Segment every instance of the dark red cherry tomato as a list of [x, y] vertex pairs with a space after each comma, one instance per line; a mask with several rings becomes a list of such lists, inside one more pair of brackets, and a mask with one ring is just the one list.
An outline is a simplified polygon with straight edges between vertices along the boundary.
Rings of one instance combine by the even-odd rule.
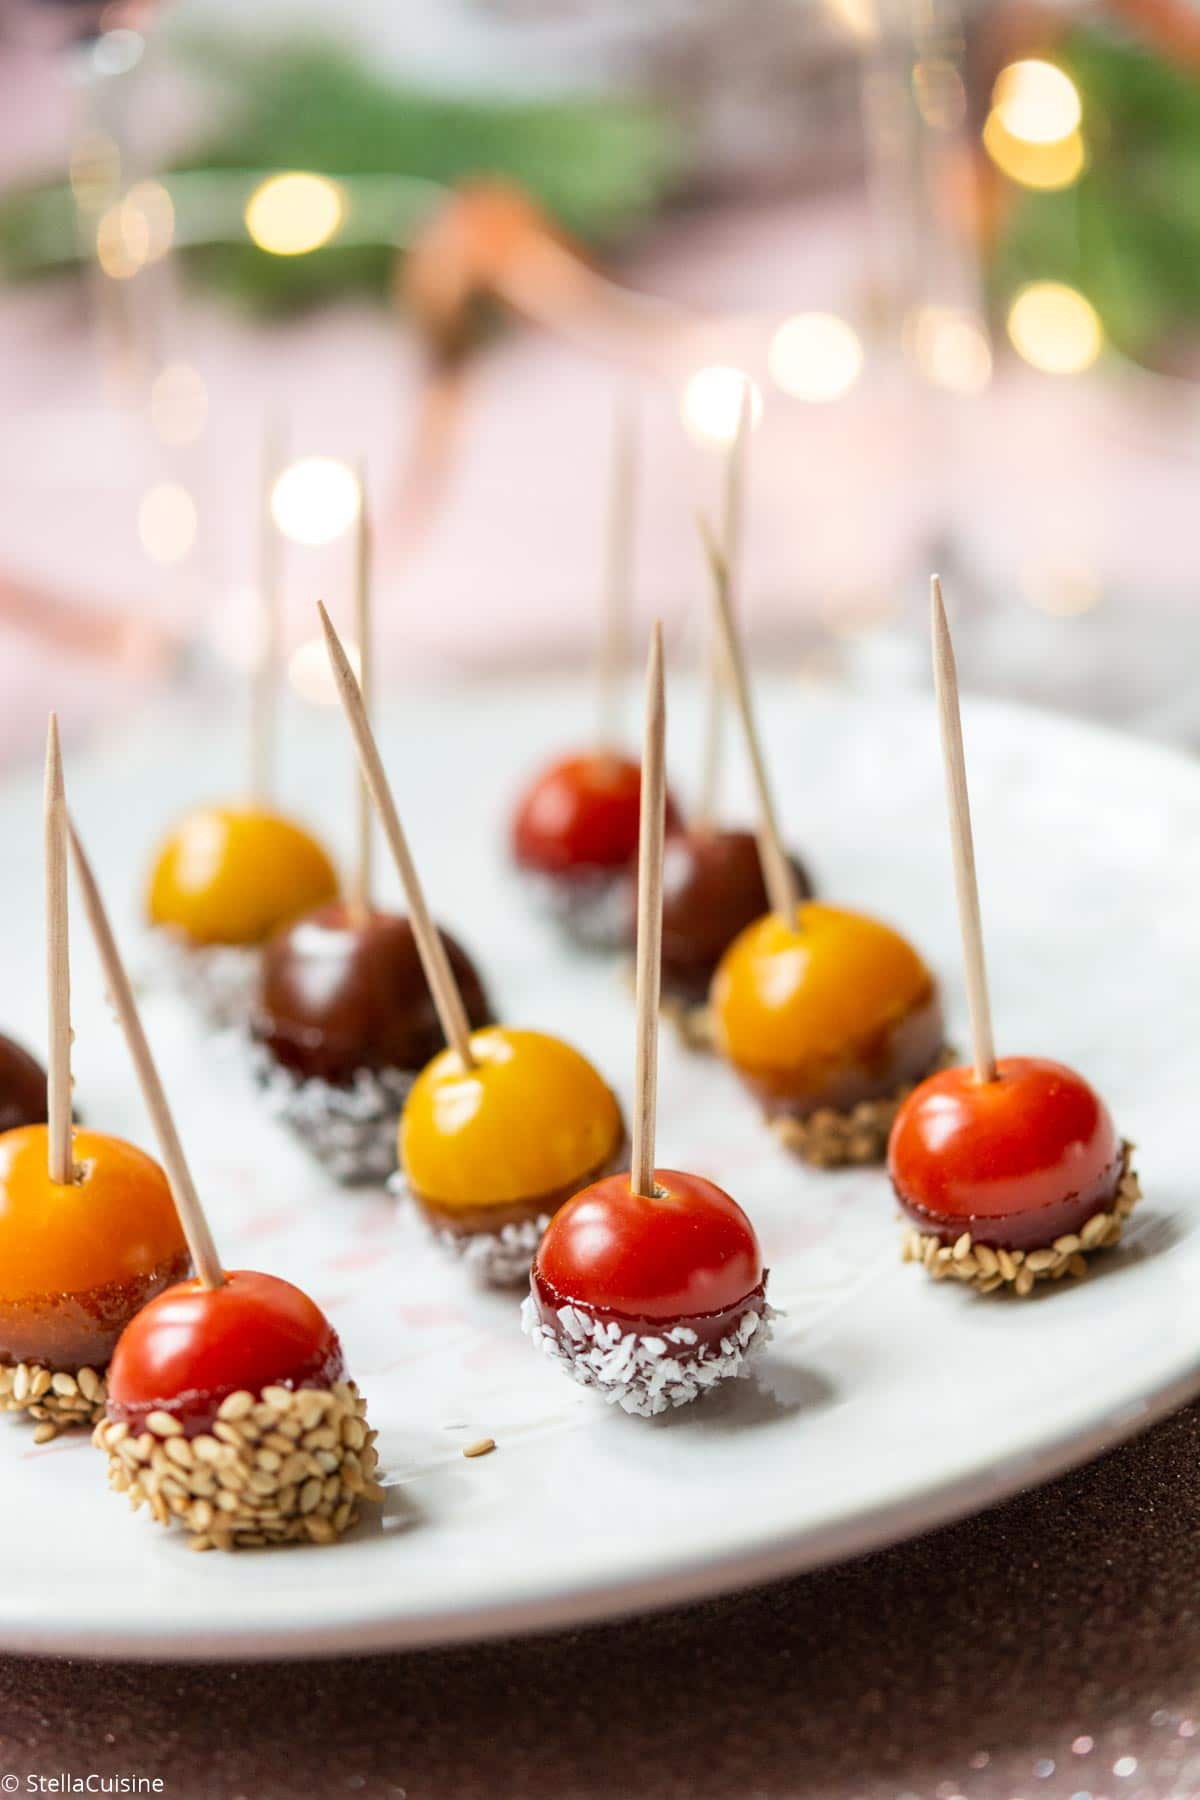
[[229, 1272], [222, 1287], [209, 1289], [195, 1279], [172, 1287], [150, 1302], [125, 1329], [113, 1354], [108, 1377], [108, 1416], [136, 1425], [150, 1411], [163, 1410], [177, 1417], [191, 1435], [210, 1427], [221, 1401], [233, 1391], [247, 1390], [257, 1395], [267, 1386], [327, 1386], [344, 1378], [345, 1367], [339, 1339], [322, 1311], [298, 1287], [270, 1275], [245, 1270]]
[[1097, 1093], [1071, 1069], [1046, 1059], [1015, 1057], [999, 1060], [996, 1080], [981, 1084], [970, 1067], [958, 1067], [932, 1076], [918, 1086], [903, 1105], [892, 1129], [887, 1162], [902, 1207], [923, 1227], [948, 1237], [967, 1228], [978, 1241], [1012, 1249], [1046, 1246], [1107, 1206], [1119, 1184], [1123, 1150], [1111, 1117]]
[[[521, 867], [551, 875], [582, 874], [597, 871], [624, 872], [638, 851], [641, 775], [639, 763], [613, 752], [595, 751], [562, 759], [542, 773], [521, 798], [512, 826], [513, 855]], [[669, 796], [667, 803], [667, 830], [678, 828], [678, 814]]]
[[733, 1198], [708, 1180], [672, 1169], [656, 1170], [657, 1196], [649, 1199], [634, 1193], [629, 1173], [607, 1177], [580, 1192], [554, 1215], [538, 1249], [533, 1272], [558, 1298], [635, 1319], [666, 1321], [722, 1312], [735, 1306], [761, 1286], [764, 1275], [758, 1242], [747, 1216]]

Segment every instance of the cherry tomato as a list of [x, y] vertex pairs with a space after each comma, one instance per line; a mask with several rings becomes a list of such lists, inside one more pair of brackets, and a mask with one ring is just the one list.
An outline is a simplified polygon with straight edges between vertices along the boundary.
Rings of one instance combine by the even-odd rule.
[[[512, 829], [513, 854], [519, 866], [550, 875], [582, 874], [591, 871], [625, 872], [638, 852], [641, 775], [639, 763], [613, 752], [596, 751], [563, 759], [546, 770], [525, 793], [518, 806]], [[678, 827], [678, 815], [669, 796], [667, 803], [668, 830]]]
[[123, 1328], [146, 1301], [187, 1272], [189, 1257], [165, 1174], [152, 1158], [123, 1140], [80, 1129], [72, 1134], [77, 1180], [62, 1185], [51, 1182], [48, 1172], [48, 1130], [43, 1124], [17, 1128], [0, 1136], [0, 1357], [7, 1361], [33, 1361], [55, 1370], [104, 1369]]
[[753, 1228], [739, 1204], [709, 1180], [675, 1170], [659, 1169], [654, 1174], [659, 1193], [652, 1199], [634, 1193], [629, 1173], [604, 1178], [576, 1195], [551, 1220], [535, 1258], [534, 1276], [558, 1303], [570, 1301], [633, 1319], [671, 1321], [727, 1311], [745, 1299], [764, 1282], [761, 1254]]
[[[664, 865], [662, 945], [663, 990], [700, 1003], [706, 999], [712, 975], [724, 951], [743, 930], [770, 910], [756, 837], [750, 831], [706, 829], [675, 833], [666, 843]], [[805, 869], [792, 858], [800, 896], [806, 899], [813, 890]], [[636, 887], [631, 898], [636, 906]]]
[[333, 899], [337, 892], [337, 874], [323, 848], [303, 829], [286, 819], [257, 807], [204, 807], [185, 816], [164, 844], [152, 873], [147, 905], [151, 924], [172, 929], [193, 944], [256, 944], [301, 914]]
[[47, 1115], [47, 1079], [45, 1071], [33, 1056], [11, 1038], [0, 1035], [0, 1133], [23, 1125], [45, 1122]]
[[228, 1274], [222, 1288], [206, 1288], [196, 1279], [172, 1287], [143, 1309], [125, 1330], [113, 1354], [108, 1377], [108, 1416], [134, 1424], [154, 1409], [173, 1414], [192, 1435], [209, 1428], [224, 1397], [242, 1389], [257, 1395], [267, 1386], [326, 1387], [344, 1378], [345, 1366], [339, 1339], [326, 1317], [310, 1298], [286, 1280], [242, 1269]]
[[978, 1241], [1010, 1249], [1046, 1246], [1107, 1206], [1119, 1184], [1124, 1151], [1106, 1107], [1092, 1088], [1068, 1067], [1046, 1059], [1014, 1057], [1000, 1059], [995, 1080], [981, 1084], [970, 1067], [958, 1067], [933, 1075], [912, 1092], [897, 1116], [889, 1145], [889, 1172], [902, 1207], [922, 1226], [950, 1238], [967, 1228]]

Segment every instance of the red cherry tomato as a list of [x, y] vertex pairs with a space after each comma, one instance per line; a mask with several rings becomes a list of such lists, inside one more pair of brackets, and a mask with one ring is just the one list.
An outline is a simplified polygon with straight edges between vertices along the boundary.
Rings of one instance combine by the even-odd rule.
[[653, 1199], [634, 1194], [629, 1173], [607, 1177], [580, 1192], [553, 1216], [535, 1258], [534, 1277], [556, 1302], [571, 1301], [629, 1318], [661, 1321], [685, 1319], [729, 1310], [761, 1286], [764, 1275], [758, 1242], [746, 1214], [730, 1196], [710, 1181], [679, 1171], [659, 1169], [655, 1176], [660, 1193]]
[[[546, 770], [524, 794], [517, 809], [512, 828], [513, 855], [520, 866], [554, 876], [598, 871], [624, 871], [637, 853], [639, 830], [641, 774], [639, 763], [615, 753], [596, 751], [563, 759]], [[669, 796], [667, 802], [667, 829], [678, 827], [678, 814]]]
[[968, 1228], [979, 1241], [1009, 1249], [1043, 1247], [1105, 1208], [1117, 1190], [1122, 1164], [1122, 1146], [1108, 1111], [1094, 1090], [1070, 1068], [1046, 1059], [1014, 1057], [999, 1060], [996, 1080], [981, 1084], [971, 1068], [954, 1068], [930, 1077], [914, 1090], [897, 1115], [889, 1145], [889, 1169], [900, 1203], [918, 1223], [947, 1237]]
[[153, 1300], [133, 1319], [120, 1338], [110, 1364], [108, 1382], [108, 1416], [136, 1425], [149, 1411], [164, 1410], [179, 1419], [191, 1434], [207, 1429], [226, 1395], [243, 1389], [258, 1395], [266, 1386], [327, 1386], [344, 1378], [345, 1368], [339, 1339], [321, 1310], [300, 1290], [283, 1279], [245, 1270], [229, 1272], [222, 1288], [209, 1289], [195, 1279], [170, 1288]]

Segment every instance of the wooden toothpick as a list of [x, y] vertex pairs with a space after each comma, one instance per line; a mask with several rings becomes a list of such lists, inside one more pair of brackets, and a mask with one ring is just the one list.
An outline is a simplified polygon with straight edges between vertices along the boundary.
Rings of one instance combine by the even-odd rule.
[[599, 660], [599, 744], [602, 749], [614, 749], [621, 741], [623, 687], [629, 663], [633, 551], [637, 470], [637, 423], [632, 400], [627, 394], [618, 401], [615, 417], [605, 534], [604, 611]]
[[44, 826], [46, 953], [49, 1039], [48, 1078], [48, 1171], [51, 1182], [65, 1186], [75, 1178], [72, 1137], [70, 978], [67, 880], [67, 816], [57, 716], [51, 712], [48, 728], [44, 792]]
[[259, 548], [256, 655], [251, 680], [250, 795], [258, 804], [266, 804], [273, 788], [278, 668], [281, 644], [281, 540], [272, 509], [272, 493], [283, 462], [283, 434], [278, 418], [272, 414], [265, 419], [262, 436], [258, 509]]
[[932, 660], [939, 719], [958, 908], [964, 958], [973, 1060], [977, 1079], [983, 1083], [996, 1078], [994, 1044], [962, 734], [956, 664], [938, 575], [931, 577]]
[[661, 980], [662, 901], [665, 822], [665, 703], [661, 623], [656, 622], [652, 632], [646, 679], [646, 713], [641, 788], [638, 869], [635, 1092], [632, 1131], [632, 1185], [635, 1192], [651, 1199], [655, 1194], [655, 1138], [657, 1086], [657, 1049]]
[[[717, 819], [725, 717], [726, 664], [719, 621], [710, 619], [706, 665], [704, 737], [699, 800], [696, 816], [697, 830], [711, 830]], [[722, 529], [723, 554], [732, 586], [736, 586], [741, 546], [747, 457], [751, 416], [751, 389], [748, 377], [742, 383], [736, 429], [726, 461]]]
[[442, 939], [434, 923], [400, 821], [356, 677], [323, 604], [318, 601], [318, 611], [341, 704], [357, 747], [361, 767], [405, 892], [410, 919], [425, 974], [444, 1035], [467, 1069], [477, 1066], [470, 1044], [470, 1027], [467, 1013]]
[[701, 536], [711, 572], [714, 613], [721, 638], [722, 652], [751, 767], [759, 810], [758, 847], [765, 885], [772, 911], [794, 927], [801, 899], [793, 868], [784, 850], [749, 691], [749, 686], [741, 644], [733, 619], [729, 566], [706, 517], [699, 517]]
[[[358, 473], [359, 509], [356, 537], [355, 572], [355, 628], [359, 649], [359, 685], [366, 714], [370, 718], [372, 706], [372, 627], [371, 618], [372, 542], [367, 500], [365, 464], [360, 464]], [[369, 915], [371, 905], [373, 816], [371, 794], [360, 766], [356, 778], [356, 814], [357, 840], [351, 900], [352, 907], [362, 917]]]
[[70, 845], [86, 912], [113, 1005], [117, 1013], [159, 1149], [182, 1230], [187, 1241], [196, 1275], [206, 1288], [223, 1286], [225, 1275], [182, 1148], [166, 1096], [144, 1032], [134, 995], [90, 864], [72, 823], [68, 822]]

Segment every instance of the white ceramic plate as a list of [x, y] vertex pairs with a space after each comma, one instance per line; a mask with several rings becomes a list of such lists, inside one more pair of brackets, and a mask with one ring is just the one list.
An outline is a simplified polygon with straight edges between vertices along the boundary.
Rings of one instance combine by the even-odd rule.
[[[1159, 750], [1047, 716], [992, 705], [969, 708], [966, 723], [997, 1030], [1002, 1049], [1057, 1055], [1088, 1073], [1136, 1143], [1146, 1198], [1125, 1244], [1084, 1283], [1017, 1304], [933, 1286], [898, 1259], [893, 1205], [882, 1173], [813, 1174], [780, 1153], [727, 1073], [663, 1038], [659, 1161], [707, 1173], [737, 1194], [759, 1226], [782, 1319], [758, 1384], [735, 1384], [693, 1407], [650, 1423], [616, 1413], [557, 1374], [521, 1337], [513, 1299], [475, 1292], [386, 1198], [336, 1191], [259, 1110], [233, 1044], [206, 1039], [172, 999], [152, 997], [146, 1016], [227, 1263], [265, 1267], [301, 1282], [334, 1317], [379, 1432], [389, 1497], [382, 1516], [333, 1549], [198, 1557], [106, 1491], [100, 1457], [82, 1440], [35, 1449], [17, 1422], [0, 1421], [0, 1641], [6, 1648], [155, 1656], [284, 1654], [418, 1644], [577, 1621], [713, 1592], [880, 1545], [1047, 1477], [1133, 1430], [1200, 1387], [1200, 1200], [1196, 1175], [1200, 1080], [1200, 769]], [[477, 953], [505, 1019], [552, 1028], [581, 1044], [627, 1097], [632, 1059], [632, 1006], [615, 970], [557, 947], [530, 916], [503, 859], [503, 827], [520, 778], [547, 753], [575, 742], [590, 715], [584, 691], [561, 684], [415, 695], [384, 720], [383, 746], [437, 912]], [[885, 915], [914, 937], [945, 978], [952, 1031], [965, 1033], [933, 710], [915, 697], [863, 700], [782, 683], [763, 687], [765, 730], [789, 826], [828, 895]], [[132, 953], [138, 888], [152, 842], [184, 801], [237, 787], [237, 734], [173, 720], [68, 761], [69, 793]], [[37, 781], [32, 775], [0, 796], [2, 1025], [37, 1041], [42, 1017]], [[146, 1128], [81, 921], [74, 935], [78, 1094], [92, 1124], [146, 1141]], [[284, 796], [335, 838], [349, 838], [350, 765], [339, 717], [313, 712], [290, 723]], [[695, 757], [696, 698], [683, 684], [672, 693], [670, 735], [676, 773]], [[461, 1446], [486, 1433], [497, 1453], [464, 1461]], [[747, 797], [731, 769], [731, 811]]]

